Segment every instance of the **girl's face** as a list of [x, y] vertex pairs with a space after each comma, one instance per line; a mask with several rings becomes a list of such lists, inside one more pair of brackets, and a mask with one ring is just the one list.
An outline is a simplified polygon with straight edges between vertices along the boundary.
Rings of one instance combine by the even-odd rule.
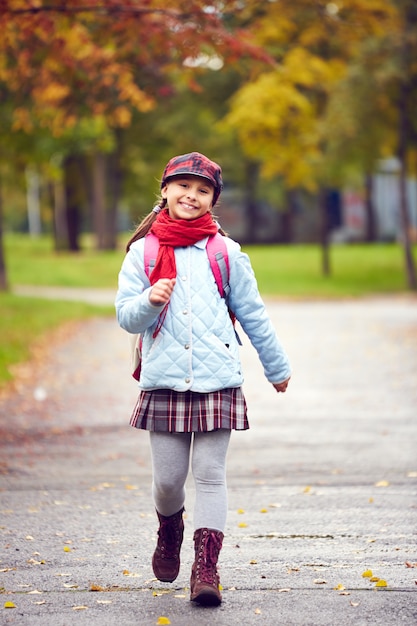
[[214, 189], [210, 182], [206, 179], [198, 176], [190, 175], [183, 175], [170, 179], [161, 191], [162, 197], [166, 199], [170, 217], [173, 219], [179, 219], [192, 220], [202, 216], [211, 209], [214, 193]]

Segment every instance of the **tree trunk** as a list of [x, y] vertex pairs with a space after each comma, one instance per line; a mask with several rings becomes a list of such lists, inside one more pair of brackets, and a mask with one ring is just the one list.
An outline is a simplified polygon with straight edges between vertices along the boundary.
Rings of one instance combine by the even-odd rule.
[[106, 211], [106, 156], [101, 152], [97, 152], [93, 155], [92, 168], [92, 203], [93, 229], [96, 236], [96, 243], [97, 249], [102, 250], [106, 249], [107, 218]]
[[326, 189], [321, 189], [318, 196], [320, 219], [320, 238], [322, 257], [322, 272], [324, 276], [330, 276], [331, 272], [330, 261], [330, 255], [329, 234], [330, 232], [329, 215], [327, 199], [327, 193]]
[[373, 197], [373, 178], [372, 174], [368, 173], [365, 177], [365, 202], [366, 220], [366, 224], [365, 241], [370, 242], [375, 242], [376, 238], [376, 217], [374, 204]]
[[293, 189], [287, 189], [285, 193], [286, 201], [285, 210], [281, 214], [281, 235], [280, 239], [282, 243], [289, 244], [293, 242], [293, 218], [295, 213], [296, 201], [296, 191]]
[[0, 291], [7, 291], [8, 289], [7, 273], [6, 268], [4, 248], [3, 227], [3, 205], [2, 194], [1, 179], [0, 182]]
[[76, 252], [80, 250], [79, 238], [81, 227], [81, 203], [80, 184], [78, 168], [78, 161], [76, 156], [68, 156], [64, 162], [64, 170], [65, 208], [68, 242], [68, 250]]
[[107, 223], [108, 227], [106, 247], [111, 250], [117, 249], [117, 218], [119, 201], [122, 192], [123, 174], [122, 164], [123, 144], [123, 133], [122, 129], [115, 129], [116, 149], [109, 157], [109, 200], [108, 219]]
[[38, 237], [41, 233], [42, 228], [41, 225], [40, 200], [40, 190], [39, 175], [34, 167], [28, 166], [25, 173], [27, 189], [26, 194], [29, 231], [30, 236], [34, 237]]
[[253, 161], [246, 161], [246, 175], [245, 179], [246, 183], [245, 189], [246, 195], [246, 238], [248, 243], [256, 243], [257, 239], [258, 221], [258, 216], [256, 194], [259, 172], [259, 164]]
[[68, 235], [66, 216], [65, 197], [65, 191], [61, 181], [54, 181], [50, 183], [50, 195], [53, 207], [53, 223], [55, 246], [55, 250], [58, 251], [67, 249]]
[[[402, 240], [405, 262], [407, 281], [408, 287], [412, 290], [417, 290], [417, 279], [410, 234], [410, 224], [407, 191], [407, 162], [408, 138], [411, 132], [411, 126], [408, 115], [408, 106], [409, 86], [404, 78], [400, 87], [399, 110], [399, 130], [398, 155], [400, 162], [399, 188], [400, 202], [400, 212], [402, 228]], [[404, 32], [403, 59], [404, 67], [408, 68], [408, 47], [406, 39], [406, 35]]]

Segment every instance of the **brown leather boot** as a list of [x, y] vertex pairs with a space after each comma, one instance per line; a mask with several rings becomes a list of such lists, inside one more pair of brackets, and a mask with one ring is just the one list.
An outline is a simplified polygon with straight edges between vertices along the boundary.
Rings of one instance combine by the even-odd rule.
[[217, 563], [224, 536], [222, 532], [213, 530], [206, 528], [195, 530], [194, 536], [195, 554], [195, 559], [192, 569], [190, 584], [191, 595], [190, 600], [205, 606], [219, 606], [222, 600], [219, 588], [220, 582], [219, 576], [217, 570]]
[[184, 528], [183, 515], [184, 508], [173, 515], [168, 517], [162, 516], [157, 510], [157, 513], [160, 525], [158, 531], [158, 537], [157, 546], [153, 555], [152, 561], [152, 565], [155, 576], [162, 582], [173, 582], [178, 576], [180, 565], [180, 551], [183, 539]]

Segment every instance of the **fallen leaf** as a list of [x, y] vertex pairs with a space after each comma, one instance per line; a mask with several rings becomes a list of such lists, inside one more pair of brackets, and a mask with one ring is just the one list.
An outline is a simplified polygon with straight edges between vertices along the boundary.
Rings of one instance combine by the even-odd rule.
[[251, 566], [252, 565], [257, 564], [257, 561], [253, 559], [250, 561]]
[[97, 600], [97, 603], [100, 604], [110, 604], [113, 602], [110, 600]]
[[44, 592], [37, 590], [33, 590], [29, 592], [28, 591], [28, 595], [32, 595], [41, 594]]
[[260, 609], [258, 608], [257, 607], [254, 611], [254, 612], [256, 615], [260, 615], [262, 613]]
[[240, 508], [240, 509], [237, 510], [237, 513], [240, 514], [244, 514], [245, 512], [245, 510]]
[[282, 588], [284, 589], [280, 589], [279, 588], [278, 593], [286, 593], [291, 591], [291, 589], [289, 588]]
[[376, 583], [375, 587], [387, 587], [387, 582], [385, 580], [381, 579], [379, 579]]
[[373, 577], [370, 577], [370, 582], [378, 582], [380, 580], [379, 577], [375, 576], [371, 576]]
[[335, 588], [334, 586], [334, 590], [342, 591], [346, 589], [345, 588], [343, 584], [338, 584]]
[[311, 486], [307, 486], [303, 489], [303, 493], [310, 493], [311, 489]]
[[75, 606], [71, 608], [74, 610], [84, 610], [88, 609], [88, 607], [83, 605], [79, 606]]
[[314, 579], [314, 584], [327, 584], [327, 581], [323, 579]]
[[65, 545], [63, 549], [65, 553], [66, 552], [71, 552], [71, 548], [67, 545]]
[[46, 604], [46, 600], [41, 600], [43, 601], [38, 601], [32, 603], [35, 605], [42, 605]]
[[344, 596], [346, 596], [350, 595], [350, 592], [346, 591], [343, 591], [339, 593], [339, 595]]
[[372, 570], [369, 569], [367, 570], [362, 573], [362, 577], [367, 578], [371, 578], [373, 575]]
[[387, 487], [391, 484], [389, 482], [385, 480], [378, 481], [380, 482], [375, 483], [375, 487]]
[[243, 522], [242, 522], [238, 524], [238, 527], [241, 528], [245, 528], [247, 527], [247, 523]]
[[91, 584], [90, 587], [90, 591], [95, 592], [100, 592], [104, 591], [104, 588], [99, 585], [95, 584]]
[[360, 603], [359, 602], [355, 602], [351, 601], [350, 604], [352, 607], [356, 607], [359, 606]]
[[261, 508], [263, 509], [260, 509], [260, 513], [266, 513], [269, 511], [265, 508]]
[[9, 601], [6, 601], [4, 604], [4, 608], [7, 609], [12, 609], [16, 608], [16, 606], [13, 602]]
[[160, 616], [157, 621], [156, 623], [158, 626], [161, 625], [167, 625], [171, 624], [169, 618], [162, 616]]

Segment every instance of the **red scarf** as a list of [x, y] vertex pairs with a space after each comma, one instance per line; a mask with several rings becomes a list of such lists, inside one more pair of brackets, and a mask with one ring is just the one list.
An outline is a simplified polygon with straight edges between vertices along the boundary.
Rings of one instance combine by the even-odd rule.
[[168, 210], [164, 210], [159, 213], [150, 230], [159, 240], [159, 249], [155, 265], [150, 277], [150, 281], [152, 285], [161, 278], [176, 278], [176, 265], [175, 260], [174, 247], [186, 247], [192, 245], [210, 235], [214, 235], [218, 232], [218, 228], [212, 216], [209, 212], [194, 220], [176, 219], [170, 218]]

